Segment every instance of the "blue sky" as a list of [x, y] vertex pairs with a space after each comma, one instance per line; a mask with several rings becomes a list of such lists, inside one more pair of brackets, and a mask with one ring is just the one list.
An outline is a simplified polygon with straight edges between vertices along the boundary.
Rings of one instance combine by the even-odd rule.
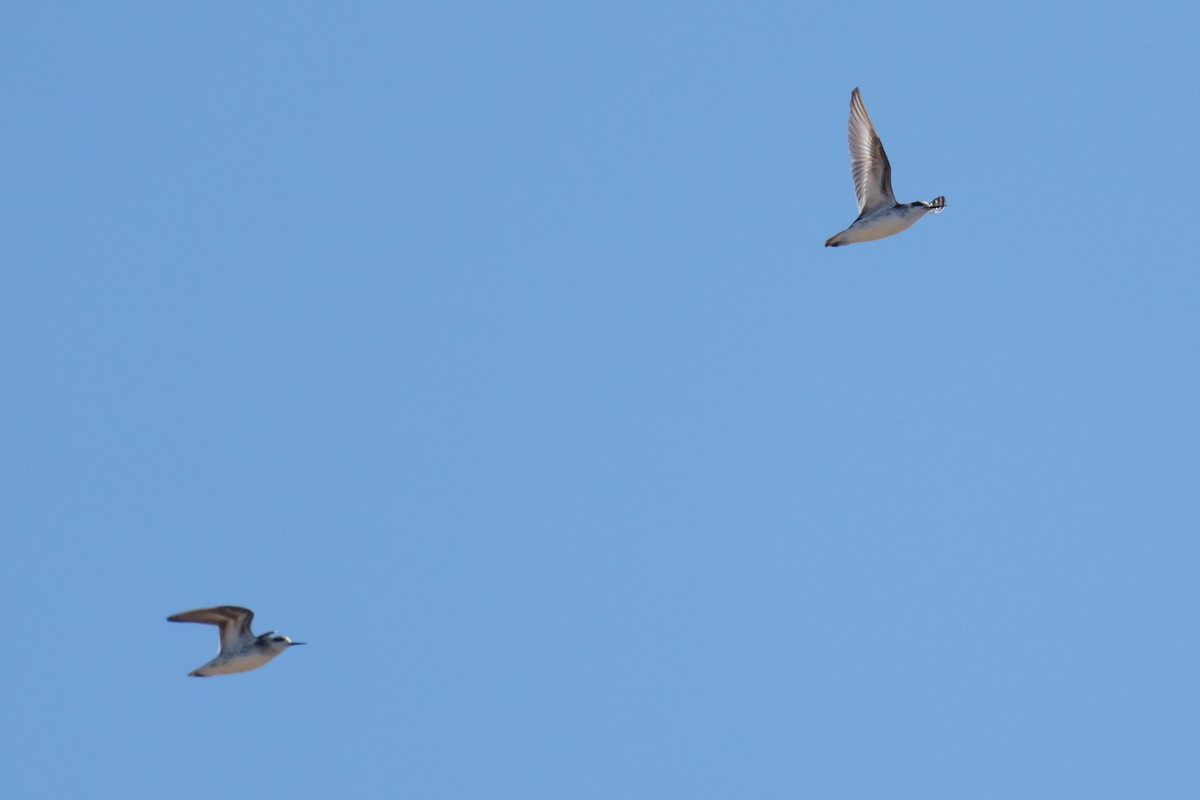
[[[1197, 272], [1190, 200], [1197, 172], [1194, 9], [1068, 5], [545, 4], [33, 4], [5, 9], [0, 27], [0, 340], [6, 657], [0, 660], [0, 793], [13, 797], [207, 797], [237, 787], [293, 798], [831, 798], [1194, 797], [1200, 779], [1197, 675]], [[856, 215], [845, 137], [850, 90], [858, 85], [888, 150], [899, 200], [948, 197], [947, 211], [883, 242], [823, 249]], [[267, 628], [311, 643], [252, 674], [207, 680], [184, 677], [216, 650], [212, 629], [165, 623], [167, 614], [210, 604], [249, 605]]]

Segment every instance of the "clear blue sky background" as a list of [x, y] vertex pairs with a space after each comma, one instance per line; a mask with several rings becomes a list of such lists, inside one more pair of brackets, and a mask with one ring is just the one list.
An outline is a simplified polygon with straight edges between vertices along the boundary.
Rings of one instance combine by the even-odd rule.
[[[1198, 344], [1195, 212], [1198, 116], [1195, 12], [1171, 5], [1003, 3], [988, 7], [925, 2], [846, 4], [53, 4], [7, 6], [0, 20], [0, 302], [4, 654], [0, 661], [0, 793], [7, 797], [210, 798], [232, 792], [294, 798], [1194, 798], [1200, 790], [1197, 613]], [[849, 94], [858, 84], [888, 150], [900, 200], [947, 195], [948, 210], [889, 240], [833, 250], [821, 243], [856, 217], [846, 142]], [[213, 629], [165, 623], [167, 614], [214, 603], [254, 607], [258, 626], [310, 642], [253, 674], [205, 680], [184, 677], [216, 651]]]

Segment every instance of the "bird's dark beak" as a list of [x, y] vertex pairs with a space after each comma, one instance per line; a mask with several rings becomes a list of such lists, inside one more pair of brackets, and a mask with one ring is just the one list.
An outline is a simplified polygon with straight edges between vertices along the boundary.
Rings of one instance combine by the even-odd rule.
[[291, 641], [290, 646], [303, 645], [307, 643], [303, 642], [292, 642]]

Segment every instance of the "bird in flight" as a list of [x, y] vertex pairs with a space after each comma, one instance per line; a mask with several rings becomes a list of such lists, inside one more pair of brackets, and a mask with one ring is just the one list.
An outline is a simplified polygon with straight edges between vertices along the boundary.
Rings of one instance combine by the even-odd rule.
[[199, 677], [240, 673], [258, 668], [269, 662], [290, 646], [306, 644], [302, 642], [293, 642], [285, 636], [278, 636], [274, 630], [256, 637], [249, 628], [254, 615], [250, 609], [234, 606], [220, 606], [193, 610], [172, 615], [166, 619], [173, 622], [189, 622], [218, 625], [221, 645], [218, 655], [207, 663], [188, 674]]
[[850, 227], [828, 239], [824, 246], [832, 247], [884, 238], [905, 230], [927, 213], [938, 213], [945, 208], [945, 198], [940, 196], [928, 202], [897, 203], [893, 194], [890, 163], [868, 113], [860, 92], [856, 86], [851, 95], [849, 126], [849, 146], [853, 176], [860, 214]]

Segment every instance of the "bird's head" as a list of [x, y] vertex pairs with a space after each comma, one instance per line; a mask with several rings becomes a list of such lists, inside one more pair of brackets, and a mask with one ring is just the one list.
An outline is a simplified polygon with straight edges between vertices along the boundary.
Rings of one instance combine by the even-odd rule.
[[261, 638], [269, 647], [277, 652], [281, 652], [291, 646], [306, 644], [303, 642], [297, 642], [291, 641], [288, 637], [279, 635], [273, 631], [267, 634], [264, 634]]

